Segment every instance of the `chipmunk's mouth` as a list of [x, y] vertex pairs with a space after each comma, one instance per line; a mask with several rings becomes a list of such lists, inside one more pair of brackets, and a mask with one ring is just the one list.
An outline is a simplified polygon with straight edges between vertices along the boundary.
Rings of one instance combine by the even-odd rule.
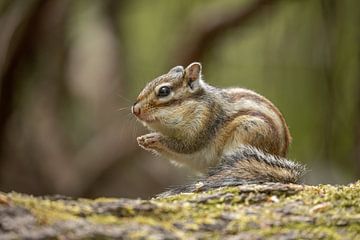
[[144, 122], [148, 124], [154, 123], [159, 121], [155, 118], [148, 118], [146, 119], [142, 119], [140, 120]]
[[140, 120], [142, 122], [147, 123], [145, 124], [150, 124], [156, 122], [158, 122], [158, 119], [155, 117], [150, 116], [143, 114], [145, 115], [135, 115], [139, 121]]

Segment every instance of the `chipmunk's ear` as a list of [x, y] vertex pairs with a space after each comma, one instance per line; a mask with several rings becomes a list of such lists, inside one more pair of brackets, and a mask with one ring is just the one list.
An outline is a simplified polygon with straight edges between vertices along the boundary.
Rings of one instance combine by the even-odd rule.
[[188, 83], [191, 89], [195, 89], [199, 87], [200, 86], [201, 74], [202, 65], [198, 62], [194, 62], [185, 68], [185, 79]]
[[173, 68], [169, 70], [169, 73], [179, 73], [183, 74], [184, 72], [184, 67], [182, 66], [177, 66], [173, 67]]

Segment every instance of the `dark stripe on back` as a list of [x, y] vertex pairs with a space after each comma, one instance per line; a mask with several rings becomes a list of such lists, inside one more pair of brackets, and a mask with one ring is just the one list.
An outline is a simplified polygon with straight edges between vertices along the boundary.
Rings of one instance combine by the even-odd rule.
[[230, 121], [231, 121], [237, 118], [238, 117], [247, 115], [257, 117], [261, 119], [270, 126], [272, 132], [276, 135], [277, 139], [279, 139], [279, 133], [273, 120], [271, 117], [261, 112], [256, 111], [251, 109], [243, 109], [245, 110], [241, 110], [237, 113], [233, 115]]
[[245, 92], [243, 93], [238, 93], [230, 94], [230, 101], [235, 102], [233, 103], [237, 102], [241, 99], [249, 99], [259, 103], [263, 103], [268, 107], [277, 115], [281, 122], [283, 126], [284, 138], [284, 142], [285, 140], [284, 146], [281, 152], [282, 152], [282, 156], [286, 156], [287, 152], [290, 142], [290, 133], [285, 120], [283, 116], [277, 107], [270, 101], [264, 97], [253, 93]]

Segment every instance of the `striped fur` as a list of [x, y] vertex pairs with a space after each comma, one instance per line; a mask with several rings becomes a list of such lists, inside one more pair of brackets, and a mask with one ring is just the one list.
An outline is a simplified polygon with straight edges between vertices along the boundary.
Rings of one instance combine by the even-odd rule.
[[175, 187], [157, 196], [164, 197], [180, 193], [199, 192], [221, 187], [242, 185], [249, 184], [259, 184], [269, 182], [292, 183], [299, 184], [306, 171], [305, 167], [298, 163], [279, 157], [265, 153], [260, 150], [253, 147], [244, 145], [239, 147], [233, 154], [223, 156], [219, 165], [214, 168], [212, 168], [202, 177], [194, 182], [180, 186]]
[[[250, 90], [241, 88], [220, 89], [209, 85], [201, 79], [201, 64], [193, 63], [185, 69], [179, 65], [165, 74], [150, 82], [139, 95], [135, 104], [138, 119], [154, 133], [138, 137], [139, 145], [145, 148], [172, 160], [179, 164], [189, 166], [197, 171], [205, 173], [209, 168], [217, 166], [224, 161], [224, 156], [238, 156], [240, 147], [250, 146], [262, 153], [270, 154], [285, 158], [291, 139], [288, 128], [280, 111], [266, 98]], [[284, 175], [282, 179], [287, 179], [291, 171], [282, 171], [272, 165], [258, 159], [251, 159], [248, 164], [243, 159], [239, 165], [235, 163], [235, 167], [246, 166], [251, 169], [255, 168], [259, 171], [273, 169], [274, 176], [281, 171]], [[158, 97], [157, 93], [162, 86], [171, 87], [171, 93], [164, 97]], [[278, 176], [267, 180], [282, 181]], [[251, 178], [256, 174], [250, 174]]]

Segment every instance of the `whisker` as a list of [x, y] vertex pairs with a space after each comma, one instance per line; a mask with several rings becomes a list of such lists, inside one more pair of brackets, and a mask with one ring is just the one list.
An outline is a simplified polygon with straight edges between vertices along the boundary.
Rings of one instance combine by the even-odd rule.
[[132, 119], [133, 115], [130, 113], [129, 112], [126, 116], [126, 120], [131, 123], [133, 123]]
[[137, 124], [134, 124], [133, 122], [133, 135], [135, 139], [137, 138], [136, 134], [138, 129], [137, 126], [138, 128]]
[[122, 111], [128, 109], [130, 110], [130, 106], [125, 106], [127, 107], [123, 107], [115, 110], [119, 112], [120, 111]]
[[116, 95], [129, 103], [132, 103], [132, 101], [125, 97], [119, 94]]
[[130, 116], [129, 114], [129, 119], [131, 123], [132, 129], [132, 136], [135, 140], [138, 136], [138, 132], [140, 124], [135, 117], [131, 114]]

